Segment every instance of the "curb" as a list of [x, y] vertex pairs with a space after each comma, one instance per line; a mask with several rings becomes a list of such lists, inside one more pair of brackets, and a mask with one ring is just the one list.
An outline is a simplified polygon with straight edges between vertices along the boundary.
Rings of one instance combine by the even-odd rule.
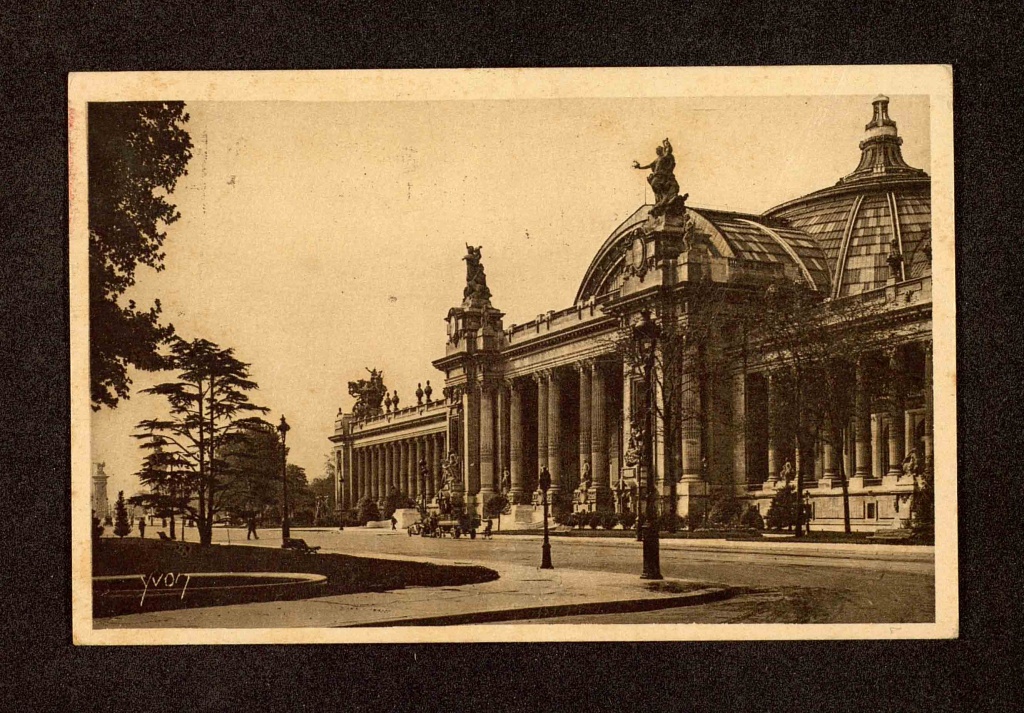
[[582, 615], [630, 613], [698, 605], [722, 600], [732, 597], [740, 588], [720, 587], [708, 587], [677, 596], [626, 600], [619, 600], [521, 608], [390, 620], [366, 623], [339, 625], [335, 628], [358, 628], [408, 626], [444, 626], [491, 623], [529, 619], [557, 618]]

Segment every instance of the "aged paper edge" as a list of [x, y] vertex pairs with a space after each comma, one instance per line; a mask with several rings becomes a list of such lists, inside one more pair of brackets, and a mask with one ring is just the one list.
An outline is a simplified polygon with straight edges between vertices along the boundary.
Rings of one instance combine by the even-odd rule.
[[[902, 66], [826, 66], [715, 68], [641, 68], [291, 71], [231, 72], [71, 73], [68, 110], [70, 327], [71, 359], [72, 635], [77, 645], [480, 642], [868, 639], [955, 638], [959, 633], [956, 425], [955, 291], [953, 169], [952, 67], [945, 65], [906, 65]], [[88, 318], [88, 273], [86, 111], [89, 101], [166, 100], [203, 101], [291, 101], [295, 102], [554, 99], [559, 98], [876, 95], [880, 93], [929, 95], [932, 188], [934, 404], [935, 462], [943, 466], [936, 474], [936, 535], [935, 558], [936, 622], [912, 624], [493, 625], [437, 627], [388, 627], [357, 629], [290, 628], [272, 629], [94, 629], [92, 623], [90, 519], [90, 430]]]

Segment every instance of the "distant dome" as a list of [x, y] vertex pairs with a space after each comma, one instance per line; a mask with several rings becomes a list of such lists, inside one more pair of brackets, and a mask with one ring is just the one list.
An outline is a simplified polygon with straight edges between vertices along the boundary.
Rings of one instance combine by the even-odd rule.
[[896, 124], [888, 115], [889, 98], [880, 95], [873, 100], [873, 117], [865, 128], [865, 139], [860, 143], [861, 159], [856, 169], [833, 186], [785, 203], [766, 212], [764, 218], [781, 221], [813, 237], [825, 255], [831, 275], [832, 296], [839, 297], [885, 286], [891, 274], [887, 258], [895, 245], [903, 257], [903, 279], [912, 279], [930, 274], [930, 261], [926, 254], [926, 245], [930, 244], [930, 178], [925, 171], [911, 167], [903, 160]]

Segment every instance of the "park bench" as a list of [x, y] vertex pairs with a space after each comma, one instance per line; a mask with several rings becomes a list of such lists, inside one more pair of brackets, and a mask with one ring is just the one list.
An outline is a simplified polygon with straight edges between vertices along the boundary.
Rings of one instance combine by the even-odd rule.
[[303, 539], [297, 538], [289, 538], [284, 540], [281, 548], [293, 550], [302, 554], [316, 554], [320, 548], [320, 546], [309, 546]]

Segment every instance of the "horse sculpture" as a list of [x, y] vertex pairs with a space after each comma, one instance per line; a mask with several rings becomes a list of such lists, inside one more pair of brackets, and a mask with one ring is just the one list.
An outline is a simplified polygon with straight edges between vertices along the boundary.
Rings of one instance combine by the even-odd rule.
[[365, 418], [382, 414], [381, 404], [387, 389], [383, 382], [382, 372], [375, 369], [367, 369], [371, 378], [348, 382], [348, 388], [349, 394], [357, 399], [352, 412], [355, 418]]

